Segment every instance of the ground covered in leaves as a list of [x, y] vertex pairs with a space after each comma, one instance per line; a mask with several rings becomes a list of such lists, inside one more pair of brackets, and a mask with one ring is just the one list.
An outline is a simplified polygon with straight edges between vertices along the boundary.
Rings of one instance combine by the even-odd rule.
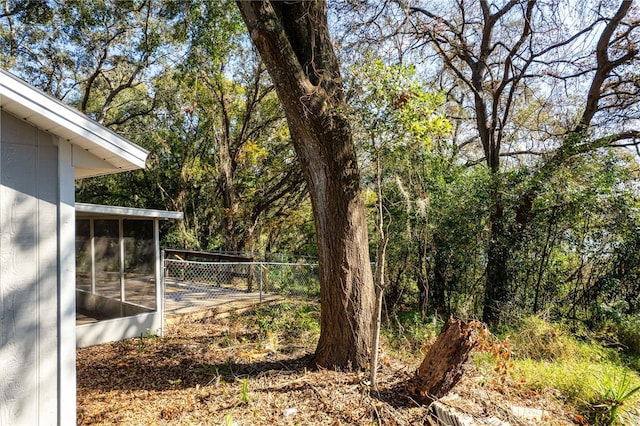
[[[313, 349], [311, 336], [297, 335], [293, 336], [265, 334], [245, 317], [240, 318], [191, 321], [170, 326], [163, 338], [139, 338], [81, 349], [77, 353], [78, 425], [401, 425], [430, 425], [428, 409], [415, 403], [404, 389], [404, 385], [421, 360], [417, 358], [383, 355], [378, 377], [379, 385], [377, 390], [370, 389], [367, 373], [339, 372], [307, 369]], [[551, 395], [527, 394], [512, 386], [490, 385], [474, 371], [474, 366], [471, 362], [466, 377], [443, 402], [473, 416], [479, 424], [548, 425], [576, 424], [574, 415], [563, 411], [562, 403]], [[513, 405], [545, 409], [544, 420], [529, 421], [513, 416]]]

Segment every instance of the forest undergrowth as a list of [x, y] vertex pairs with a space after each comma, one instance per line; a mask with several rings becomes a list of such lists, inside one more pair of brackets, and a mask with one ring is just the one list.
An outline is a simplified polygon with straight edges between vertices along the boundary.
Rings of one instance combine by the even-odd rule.
[[[164, 337], [144, 337], [79, 349], [77, 355], [78, 389], [78, 425], [272, 425], [416, 425], [435, 421], [427, 408], [416, 403], [404, 388], [443, 323], [437, 318], [425, 321], [410, 312], [400, 315], [385, 328], [377, 389], [371, 388], [368, 372], [339, 372], [309, 367], [319, 330], [319, 308], [311, 304], [284, 303], [233, 317], [182, 322], [169, 327]], [[638, 374], [639, 357], [611, 344], [611, 335], [606, 346], [586, 331], [547, 322], [538, 317], [530, 317], [493, 335], [477, 323], [478, 344], [461, 382], [440, 403], [448, 409], [473, 417], [478, 423], [498, 420], [511, 425], [580, 425], [639, 424], [640, 378]]]

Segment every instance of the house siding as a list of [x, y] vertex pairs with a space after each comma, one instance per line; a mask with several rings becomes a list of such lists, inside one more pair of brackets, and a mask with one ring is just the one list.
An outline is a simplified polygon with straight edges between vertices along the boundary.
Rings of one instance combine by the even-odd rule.
[[57, 424], [59, 419], [60, 337], [57, 329], [59, 322], [59, 268], [58, 253], [60, 245], [59, 214], [60, 197], [58, 148], [54, 137], [3, 111], [0, 118], [0, 358], [2, 365], [0, 372], [0, 425], [38, 425]]

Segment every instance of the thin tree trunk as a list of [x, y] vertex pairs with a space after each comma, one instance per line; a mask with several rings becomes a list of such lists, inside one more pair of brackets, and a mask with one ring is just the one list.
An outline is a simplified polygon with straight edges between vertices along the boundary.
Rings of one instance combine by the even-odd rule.
[[385, 264], [386, 248], [388, 241], [388, 237], [384, 236], [379, 249], [376, 267], [376, 272], [374, 277], [376, 294], [375, 302], [373, 326], [373, 338], [371, 350], [372, 351], [370, 371], [370, 381], [372, 389], [377, 389], [377, 373], [379, 361], [380, 332], [383, 300], [385, 287], [384, 276]]
[[555, 220], [557, 208], [554, 208], [548, 223], [544, 246], [542, 248], [539, 265], [536, 282], [533, 309], [533, 313], [537, 314], [540, 309], [540, 304], [542, 281], [544, 275], [548, 265], [554, 243], [555, 243], [555, 235], [552, 237], [554, 226], [556, 225]]
[[376, 294], [375, 302], [373, 326], [373, 338], [371, 350], [370, 380], [372, 389], [377, 389], [377, 374], [379, 354], [380, 334], [382, 306], [383, 297], [386, 285], [384, 280], [385, 274], [386, 250], [388, 242], [388, 235], [385, 231], [384, 226], [384, 207], [382, 189], [382, 164], [380, 151], [376, 150], [376, 180], [378, 220], [376, 226], [380, 239], [379, 247], [377, 252], [376, 265], [374, 277], [374, 282]]
[[449, 314], [447, 311], [445, 290], [447, 285], [447, 268], [448, 262], [443, 258], [444, 254], [440, 250], [441, 245], [437, 234], [434, 239], [433, 256], [433, 281], [430, 286], [430, 293], [431, 303], [434, 309], [435, 313], [440, 315]]
[[429, 263], [427, 255], [427, 238], [425, 234], [424, 241], [418, 246], [421, 246], [421, 254], [419, 260], [419, 269], [417, 281], [419, 292], [419, 307], [422, 319], [424, 320], [427, 314], [429, 302], [429, 294], [430, 290], [429, 281]]

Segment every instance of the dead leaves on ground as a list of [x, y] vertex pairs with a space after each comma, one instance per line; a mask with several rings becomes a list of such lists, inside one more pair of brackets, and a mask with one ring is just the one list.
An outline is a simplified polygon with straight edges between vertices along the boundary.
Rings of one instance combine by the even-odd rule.
[[[222, 320], [217, 322], [205, 321], [180, 324], [168, 329], [165, 338], [133, 339], [81, 349], [77, 352], [78, 425], [273, 425], [404, 425], [427, 424], [427, 409], [416, 404], [405, 392], [404, 386], [416, 366], [388, 355], [380, 369], [378, 391], [372, 391], [367, 385], [368, 373], [337, 372], [326, 370], [310, 371], [306, 369], [313, 348], [300, 346], [300, 342], [290, 341], [284, 336], [261, 336], [254, 330], [247, 330], [239, 323]], [[476, 385], [472, 377], [456, 387], [456, 391], [471, 400]]]

